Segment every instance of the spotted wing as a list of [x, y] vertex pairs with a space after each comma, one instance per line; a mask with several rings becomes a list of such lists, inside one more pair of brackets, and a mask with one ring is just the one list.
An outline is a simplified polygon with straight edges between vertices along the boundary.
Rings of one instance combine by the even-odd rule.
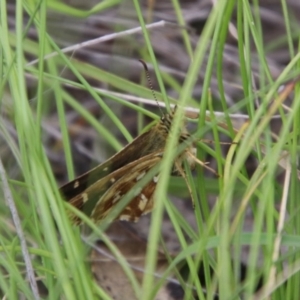
[[[123, 176], [112, 185], [99, 200], [94, 209], [91, 216], [94, 221], [96, 222], [106, 217], [114, 207], [122, 198], [128, 192], [135, 187], [142, 178], [161, 160], [161, 155], [152, 156], [152, 157], [146, 160], [142, 160], [127, 170], [130, 172]], [[153, 209], [153, 196], [156, 186], [158, 177], [154, 176], [144, 187], [140, 188], [138, 186], [138, 194], [129, 203], [118, 216], [116, 219], [135, 222], [143, 215], [149, 212]]]
[[[104, 218], [121, 197], [131, 190], [144, 175], [160, 161], [162, 157], [162, 151], [157, 151], [134, 161], [100, 179], [80, 193], [68, 201], [68, 202], [89, 216], [97, 222]], [[136, 214], [132, 213], [128, 219], [129, 220], [136, 220], [136, 216], [144, 214], [152, 209], [152, 195], [157, 184], [152, 180], [143, 188], [139, 196], [135, 197], [121, 213], [117, 219], [125, 219], [124, 214], [128, 215], [128, 210], [135, 208]], [[72, 214], [70, 217], [75, 224], [80, 224], [81, 220], [77, 216]], [[140, 195], [144, 195], [142, 200], [142, 201], [137, 200]]]
[[[84, 192], [88, 187], [94, 184], [99, 180], [120, 169], [131, 163], [132, 163], [152, 153], [164, 148], [167, 132], [165, 128], [166, 126], [163, 121], [160, 121], [153, 130], [150, 130], [140, 135], [116, 154], [101, 164], [91, 170], [60, 187], [60, 191], [65, 200], [68, 201]], [[149, 143], [149, 141], [154, 141], [153, 143]], [[165, 119], [173, 118], [172, 116]]]

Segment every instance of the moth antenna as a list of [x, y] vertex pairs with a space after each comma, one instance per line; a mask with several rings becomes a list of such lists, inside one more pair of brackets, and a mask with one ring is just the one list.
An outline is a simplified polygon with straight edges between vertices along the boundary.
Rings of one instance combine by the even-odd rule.
[[160, 110], [162, 115], [164, 115], [163, 111], [162, 111], [156, 96], [152, 83], [149, 72], [147, 65], [145, 61], [141, 59], [138, 60], [142, 63], [142, 64], [144, 68], [145, 71], [148, 84], [149, 87], [152, 93], [154, 100], [157, 102], [159, 109]]

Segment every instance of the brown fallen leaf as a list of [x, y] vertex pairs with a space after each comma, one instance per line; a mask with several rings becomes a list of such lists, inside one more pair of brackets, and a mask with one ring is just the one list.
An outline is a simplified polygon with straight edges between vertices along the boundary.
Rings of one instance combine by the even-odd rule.
[[[131, 283], [120, 264], [109, 249], [103, 242], [99, 241], [96, 245], [91, 254], [91, 264], [92, 272], [97, 283], [112, 299], [118, 300], [128, 299], [132, 300], [137, 299]], [[134, 274], [139, 284], [143, 282], [145, 260], [147, 245], [146, 241], [140, 238], [122, 222], [114, 222], [109, 229], [107, 233], [115, 245], [126, 259]], [[184, 292], [179, 283], [176, 283], [176, 280], [167, 279], [164, 285], [158, 292], [155, 298], [157, 300], [179, 300], [184, 298]], [[159, 281], [160, 276], [168, 266], [168, 258], [161, 252], [159, 252], [157, 261], [156, 276]]]

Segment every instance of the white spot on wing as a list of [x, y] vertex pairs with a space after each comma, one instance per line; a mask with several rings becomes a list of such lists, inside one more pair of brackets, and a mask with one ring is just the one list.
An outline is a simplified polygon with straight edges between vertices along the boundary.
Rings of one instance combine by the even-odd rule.
[[131, 217], [130, 215], [120, 215], [119, 219], [122, 221], [130, 221]]
[[78, 188], [80, 184], [78, 180], [77, 179], [74, 183], [73, 187], [76, 188]]
[[136, 177], [136, 181], [138, 181], [144, 177], [146, 173], [147, 172], [143, 172], [141, 173]]
[[159, 175], [153, 177], [153, 182], [156, 183], [157, 183], [159, 179]]
[[114, 203], [116, 203], [121, 197], [120, 191], [118, 191], [115, 195], [112, 201]]
[[141, 211], [145, 211], [144, 210], [147, 204], [148, 200], [146, 196], [142, 193], [141, 195], [140, 193], [140, 200], [138, 206]]
[[81, 197], [82, 195], [82, 199], [83, 203], [86, 203], [88, 200], [88, 194], [86, 193], [82, 193]]
[[116, 181], [115, 178], [111, 178], [110, 181], [112, 183], [114, 183]]

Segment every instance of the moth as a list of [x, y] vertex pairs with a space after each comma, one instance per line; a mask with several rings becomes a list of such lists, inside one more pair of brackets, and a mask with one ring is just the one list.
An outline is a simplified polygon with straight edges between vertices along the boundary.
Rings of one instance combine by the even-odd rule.
[[[78, 209], [86, 213], [95, 223], [99, 222], [106, 217], [119, 200], [129, 191], [154, 167], [162, 160], [166, 143], [172, 124], [176, 110], [176, 106], [170, 113], [163, 114], [159, 122], [148, 131], [140, 135], [130, 143], [117, 153], [107, 160], [93, 169], [62, 186], [60, 189], [63, 198]], [[116, 219], [136, 222], [141, 216], [150, 212], [154, 206], [154, 201], [153, 197], [159, 177], [157, 173], [141, 190], [120, 213]], [[183, 160], [187, 160], [190, 167], [194, 168], [196, 156], [194, 156], [195, 150], [194, 146], [191, 144], [186, 147], [182, 153], [175, 158], [172, 173], [177, 173], [182, 176], [185, 176], [182, 166]], [[178, 144], [186, 142], [190, 135], [184, 125], [179, 133]], [[80, 224], [81, 220], [75, 215], [70, 216], [74, 224]]]

